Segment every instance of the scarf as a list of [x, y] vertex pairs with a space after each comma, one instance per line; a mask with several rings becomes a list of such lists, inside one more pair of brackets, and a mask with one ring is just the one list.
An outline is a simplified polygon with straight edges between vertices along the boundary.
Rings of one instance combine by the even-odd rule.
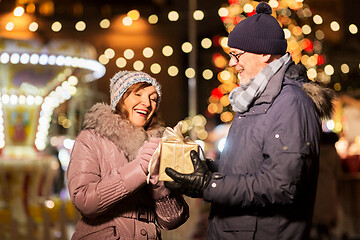
[[246, 112], [249, 108], [250, 104], [262, 94], [266, 87], [270, 79], [276, 74], [279, 69], [287, 63], [291, 58], [291, 54], [287, 53], [278, 59], [273, 61], [269, 64], [257, 74], [254, 78], [250, 79], [249, 83], [245, 85], [240, 85], [239, 87], [235, 88], [230, 92], [229, 97], [230, 102], [234, 111], [241, 113]]

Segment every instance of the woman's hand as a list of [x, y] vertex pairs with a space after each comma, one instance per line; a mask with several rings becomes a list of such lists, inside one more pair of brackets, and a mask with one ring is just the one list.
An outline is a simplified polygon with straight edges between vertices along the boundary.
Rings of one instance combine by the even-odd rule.
[[140, 148], [139, 152], [138, 157], [140, 161], [140, 165], [142, 168], [145, 174], [148, 174], [148, 170], [149, 162], [151, 158], [158, 146], [160, 142], [160, 138], [150, 138], [150, 140], [145, 142], [143, 146]]

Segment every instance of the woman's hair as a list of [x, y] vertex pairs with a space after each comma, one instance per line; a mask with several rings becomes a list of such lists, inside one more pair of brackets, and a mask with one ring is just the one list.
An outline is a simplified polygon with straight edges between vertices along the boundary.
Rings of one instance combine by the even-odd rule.
[[[154, 86], [152, 84], [145, 82], [138, 82], [129, 87], [125, 93], [123, 95], [116, 106], [115, 109], [114, 113], [119, 114], [121, 118], [126, 119], [128, 119], [129, 114], [124, 105], [124, 101], [131, 93], [150, 86]], [[160, 123], [161, 124], [162, 122], [156, 111], [155, 111], [150, 120], [144, 128], [145, 129], [149, 130], [153, 128], [156, 125]], [[159, 102], [157, 102], [158, 106]]]

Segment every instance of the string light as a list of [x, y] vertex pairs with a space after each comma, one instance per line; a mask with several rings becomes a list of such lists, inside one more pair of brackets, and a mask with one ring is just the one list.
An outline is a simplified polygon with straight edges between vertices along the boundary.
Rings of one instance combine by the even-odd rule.
[[161, 70], [161, 68], [160, 64], [156, 63], [153, 63], [150, 68], [150, 71], [154, 74], [159, 74]]
[[99, 24], [101, 28], [105, 29], [110, 27], [110, 20], [108, 19], [103, 19]]
[[177, 21], [179, 18], [179, 13], [175, 11], [170, 11], [168, 15], [168, 19], [171, 21]]

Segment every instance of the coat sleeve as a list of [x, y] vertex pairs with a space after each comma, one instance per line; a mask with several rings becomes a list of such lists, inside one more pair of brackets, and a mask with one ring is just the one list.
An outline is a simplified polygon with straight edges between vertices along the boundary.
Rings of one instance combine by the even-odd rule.
[[102, 139], [89, 131], [83, 131], [78, 136], [71, 154], [70, 162], [67, 173], [67, 182], [71, 199], [75, 207], [80, 211], [82, 215], [89, 217], [95, 217], [109, 209], [115, 203], [125, 198], [145, 184], [146, 176], [139, 164], [138, 159], [126, 164], [120, 169], [112, 168], [109, 174], [105, 174], [101, 172], [100, 162], [104, 156], [111, 157], [115, 157], [115, 154], [104, 154], [101, 149]]
[[177, 194], [171, 193], [171, 194], [159, 199], [155, 199], [155, 209], [157, 217], [157, 221], [162, 228], [169, 230], [174, 229], [180, 226], [185, 223], [189, 216], [189, 208], [186, 202], [182, 196]]
[[[233, 174], [227, 175], [219, 173], [215, 173], [208, 188], [204, 191], [204, 200], [232, 206], [251, 207], [265, 207], [269, 205], [288, 205], [294, 203], [305, 185], [311, 182], [316, 185], [312, 178], [316, 178], [316, 168], [317, 160], [316, 151], [320, 125], [316, 115], [306, 103], [294, 98], [290, 98], [282, 101], [282, 110], [272, 115], [272, 119], [263, 136], [261, 151], [263, 156], [262, 163], [255, 171], [243, 174]], [[259, 162], [258, 159], [249, 161]]]

